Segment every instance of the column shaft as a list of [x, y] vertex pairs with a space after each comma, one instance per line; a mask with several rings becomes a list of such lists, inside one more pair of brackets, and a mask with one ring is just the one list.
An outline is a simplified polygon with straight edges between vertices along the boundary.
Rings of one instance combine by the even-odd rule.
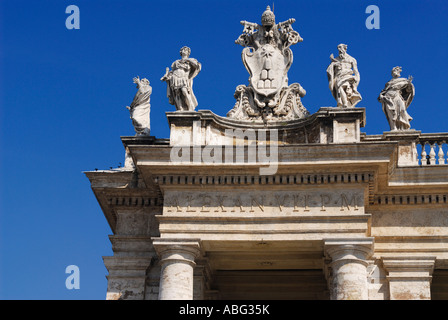
[[195, 264], [194, 260], [199, 256], [200, 251], [198, 242], [175, 241], [164, 241], [160, 240], [154, 241], [154, 245], [160, 257], [161, 268], [159, 292], [159, 300], [193, 300], [193, 295], [194, 271]]
[[373, 247], [373, 239], [369, 238], [365, 239], [331, 239], [325, 240], [325, 249], [326, 253], [331, 259], [330, 299], [334, 300], [368, 300], [367, 268], [368, 264], [367, 259], [371, 256]]

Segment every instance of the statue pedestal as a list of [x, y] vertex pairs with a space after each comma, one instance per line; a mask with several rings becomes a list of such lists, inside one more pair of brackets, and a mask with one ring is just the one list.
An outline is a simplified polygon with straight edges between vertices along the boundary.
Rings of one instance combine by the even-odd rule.
[[325, 139], [327, 143], [355, 143], [360, 141], [360, 128], [365, 126], [366, 121], [365, 114], [365, 108], [342, 108], [324, 107], [319, 109], [316, 114], [321, 120], [321, 128], [325, 129], [326, 134], [323, 135], [319, 140], [320, 143], [325, 143]]
[[416, 130], [410, 129], [412, 130], [400, 130], [384, 132], [383, 135], [383, 139], [387, 141], [398, 141], [398, 157], [397, 161], [398, 166], [418, 166], [418, 155], [416, 146], [416, 142], [420, 136], [421, 132]]

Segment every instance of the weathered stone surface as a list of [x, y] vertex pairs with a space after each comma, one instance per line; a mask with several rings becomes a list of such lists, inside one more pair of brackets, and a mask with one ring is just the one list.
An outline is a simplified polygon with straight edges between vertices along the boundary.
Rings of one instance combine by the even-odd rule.
[[435, 257], [421, 256], [397, 256], [395, 257], [383, 257], [383, 263], [388, 273], [387, 277], [389, 281], [390, 291], [390, 300], [427, 300], [431, 299], [430, 285], [435, 262]]
[[102, 257], [105, 265], [109, 272], [108, 279], [108, 286], [106, 299], [111, 300], [143, 300], [144, 298], [146, 275], [146, 271], [150, 266], [152, 258], [151, 256], [143, 257], [119, 257], [115, 256], [113, 257]]
[[161, 269], [160, 274], [159, 299], [162, 300], [192, 300], [193, 296], [194, 274], [195, 260], [200, 254], [200, 246], [198, 242], [190, 241], [189, 240], [183, 241], [170, 240], [166, 241], [160, 240], [155, 240], [154, 245], [160, 258]]
[[367, 272], [368, 260], [373, 253], [373, 238], [362, 238], [358, 239], [324, 239], [325, 251], [331, 261], [330, 264], [331, 271], [330, 280], [330, 298], [333, 300], [368, 300], [369, 296], [367, 280]]

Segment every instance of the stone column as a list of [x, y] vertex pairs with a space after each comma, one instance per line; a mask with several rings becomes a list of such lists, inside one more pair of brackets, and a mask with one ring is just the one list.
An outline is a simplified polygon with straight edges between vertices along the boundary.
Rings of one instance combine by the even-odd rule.
[[200, 254], [200, 245], [199, 240], [159, 239], [152, 242], [159, 256], [161, 267], [159, 291], [159, 300], [193, 300], [193, 295], [194, 273], [195, 260]]
[[395, 257], [383, 257], [383, 265], [388, 273], [387, 278], [389, 282], [390, 298], [392, 300], [431, 300], [431, 295], [430, 288], [435, 261], [435, 257], [401, 256]]
[[331, 270], [330, 283], [330, 298], [333, 300], [368, 300], [368, 293], [367, 272], [368, 260], [373, 252], [373, 238], [360, 238], [358, 239], [330, 239], [324, 240], [324, 249], [326, 254], [331, 261], [329, 266]]

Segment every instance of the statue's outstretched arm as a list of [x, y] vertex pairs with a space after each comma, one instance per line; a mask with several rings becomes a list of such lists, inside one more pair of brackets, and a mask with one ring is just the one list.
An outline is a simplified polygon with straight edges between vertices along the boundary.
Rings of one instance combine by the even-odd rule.
[[133, 83], [140, 85], [141, 83], [140, 84], [140, 80], [139, 76], [133, 78]]

